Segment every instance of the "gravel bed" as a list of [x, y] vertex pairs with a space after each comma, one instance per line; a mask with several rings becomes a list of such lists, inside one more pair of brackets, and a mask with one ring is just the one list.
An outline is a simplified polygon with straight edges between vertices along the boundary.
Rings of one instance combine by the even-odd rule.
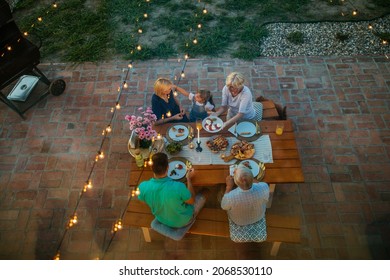
[[[269, 36], [263, 41], [261, 48], [261, 55], [266, 57], [283, 56], [303, 56], [360, 55], [377, 54], [390, 56], [390, 42], [383, 44], [379, 37], [375, 36], [373, 32], [385, 32], [390, 33], [390, 15], [383, 18], [368, 22], [332, 22], [310, 23], [279, 23], [265, 25], [269, 32]], [[301, 31], [304, 36], [304, 43], [295, 45], [287, 40], [288, 33]], [[337, 33], [348, 35], [348, 39], [343, 41], [336, 38]], [[368, 26], [370, 23], [374, 27], [370, 30]]]

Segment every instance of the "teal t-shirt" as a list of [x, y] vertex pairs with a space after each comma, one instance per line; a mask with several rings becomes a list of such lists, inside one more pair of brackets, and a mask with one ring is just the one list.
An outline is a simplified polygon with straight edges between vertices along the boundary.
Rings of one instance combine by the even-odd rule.
[[189, 223], [192, 218], [194, 211], [194, 206], [184, 202], [191, 198], [191, 194], [184, 183], [175, 181], [168, 177], [164, 178], [153, 178], [147, 181], [142, 182], [139, 186], [140, 193], [138, 199], [147, 203], [155, 217], [162, 223], [171, 227], [181, 227]]

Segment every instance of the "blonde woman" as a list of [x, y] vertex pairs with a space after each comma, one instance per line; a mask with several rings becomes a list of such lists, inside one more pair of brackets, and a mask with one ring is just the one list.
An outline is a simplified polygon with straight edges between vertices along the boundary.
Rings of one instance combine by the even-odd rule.
[[243, 84], [246, 82], [244, 77], [241, 73], [237, 72], [232, 72], [227, 76], [225, 85], [222, 90], [222, 100], [221, 107], [214, 113], [212, 115], [218, 116], [228, 110], [228, 112], [224, 126], [229, 127], [241, 119], [255, 119], [256, 113], [253, 103], [252, 99], [252, 94], [249, 88]]
[[175, 90], [181, 93], [186, 92], [185, 90], [178, 86], [174, 86], [172, 82], [168, 79], [160, 78], [155, 81], [154, 87], [154, 94], [152, 97], [152, 109], [157, 118], [155, 125], [160, 125], [164, 123], [181, 122], [189, 122], [184, 110], [181, 107], [179, 100], [174, 96], [173, 91]]

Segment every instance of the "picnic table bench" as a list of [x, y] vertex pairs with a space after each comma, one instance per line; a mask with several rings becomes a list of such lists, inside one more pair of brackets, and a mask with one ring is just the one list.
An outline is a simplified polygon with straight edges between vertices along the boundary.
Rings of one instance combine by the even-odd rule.
[[[266, 213], [267, 234], [267, 238], [266, 242], [273, 242], [270, 255], [276, 256], [279, 250], [281, 243], [300, 243], [300, 218], [297, 216], [283, 216]], [[189, 234], [223, 237], [230, 237], [228, 218], [225, 210], [213, 208], [203, 208], [198, 215], [195, 222], [189, 230]], [[154, 217], [148, 205], [136, 199], [132, 199], [125, 214], [123, 222], [125, 226], [138, 227], [142, 229], [143, 235], [146, 242], [152, 242], [149, 229]]]

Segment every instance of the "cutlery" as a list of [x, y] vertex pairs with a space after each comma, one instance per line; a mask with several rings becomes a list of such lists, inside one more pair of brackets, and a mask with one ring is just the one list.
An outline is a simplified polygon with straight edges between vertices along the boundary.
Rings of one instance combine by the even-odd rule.
[[261, 131], [259, 126], [257, 122], [256, 123], [256, 134], [260, 134]]
[[265, 174], [265, 166], [263, 162], [259, 162], [259, 173], [257, 177], [257, 181], [258, 179], [260, 182], [261, 178], [262, 180]]
[[236, 121], [234, 128], [234, 135], [237, 136], [237, 131], [236, 130], [237, 126], [237, 122]]

